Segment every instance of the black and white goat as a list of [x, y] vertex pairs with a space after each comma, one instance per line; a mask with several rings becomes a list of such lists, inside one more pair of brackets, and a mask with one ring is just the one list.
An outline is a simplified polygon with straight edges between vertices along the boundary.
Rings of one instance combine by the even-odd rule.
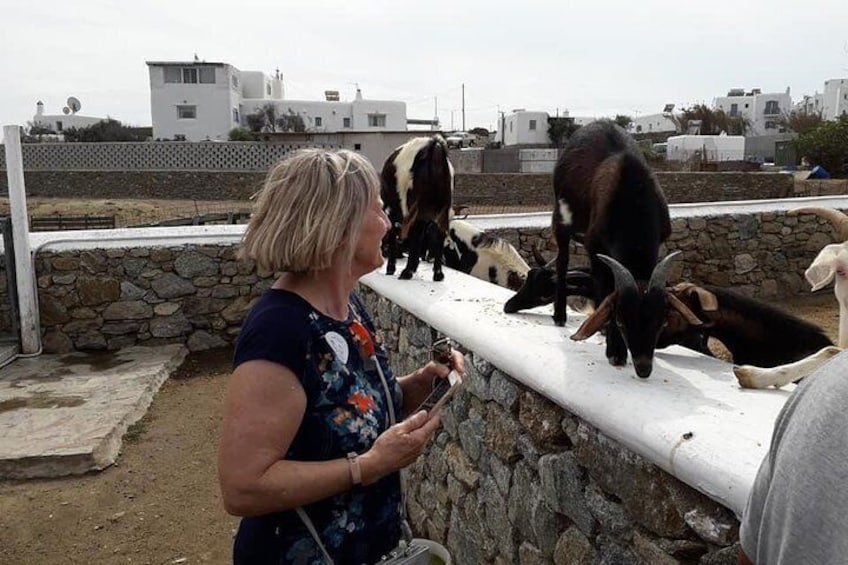
[[742, 387], [754, 388], [779, 387], [805, 377], [839, 352], [848, 347], [848, 216], [837, 210], [815, 207], [806, 207], [790, 211], [788, 215], [814, 214], [831, 221], [841, 243], [826, 245], [819, 253], [805, 272], [805, 277], [812, 287], [812, 291], [820, 290], [833, 282], [835, 295], [839, 306], [839, 324], [838, 347], [828, 346], [809, 356], [781, 366], [765, 366], [754, 363], [733, 368], [735, 374]]
[[[558, 248], [556, 263], [556, 288], [554, 298], [554, 323], [561, 326], [566, 322], [566, 300], [569, 290], [565, 275], [568, 271], [570, 241], [578, 234], [584, 234], [583, 243], [589, 255], [597, 307], [571, 339], [584, 339], [606, 325], [606, 355], [612, 365], [621, 366], [626, 363], [628, 348], [638, 377], [645, 378], [651, 374], [654, 349], [664, 321], [667, 301], [666, 280], [672, 255], [657, 263], [660, 245], [670, 236], [671, 228], [667, 202], [662, 191], [635, 143], [620, 127], [606, 119], [582, 127], [571, 137], [555, 168], [553, 180], [556, 203], [553, 213], [552, 222]], [[517, 301], [533, 293], [533, 289], [523, 289], [504, 306], [505, 313], [527, 307]], [[534, 276], [528, 274], [528, 285]]]
[[466, 221], [458, 219], [450, 219], [449, 236], [445, 241], [444, 260], [445, 265], [491, 283], [517, 291], [523, 285], [530, 267], [511, 244], [502, 238], [494, 236]]
[[401, 243], [408, 249], [408, 257], [406, 266], [400, 275], [400, 279], [411, 279], [417, 268], [421, 258], [428, 254], [433, 258], [433, 280], [440, 281], [444, 279], [442, 268], [444, 244], [448, 231], [453, 189], [453, 168], [448, 158], [447, 144], [440, 135], [429, 137], [419, 137], [411, 139], [393, 151], [385, 161], [381, 174], [381, 195], [391, 226], [384, 240], [384, 247], [387, 253], [387, 274], [394, 274], [397, 258], [401, 256]]

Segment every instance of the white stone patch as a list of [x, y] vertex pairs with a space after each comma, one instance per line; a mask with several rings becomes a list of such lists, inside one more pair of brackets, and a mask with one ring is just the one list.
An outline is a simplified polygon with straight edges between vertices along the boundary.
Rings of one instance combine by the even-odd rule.
[[561, 200], [557, 203], [559, 204], [559, 209], [562, 220], [561, 221], [562, 225], [566, 226], [570, 226], [572, 223], [572, 213], [567, 203]]
[[395, 158], [394, 163], [396, 170], [397, 190], [399, 195], [401, 206], [401, 210], [404, 217], [408, 216], [407, 195], [408, 191], [412, 189], [413, 182], [412, 171], [412, 167], [415, 158], [419, 151], [429, 143], [432, 138], [426, 137], [417, 137], [408, 141], [402, 148]]

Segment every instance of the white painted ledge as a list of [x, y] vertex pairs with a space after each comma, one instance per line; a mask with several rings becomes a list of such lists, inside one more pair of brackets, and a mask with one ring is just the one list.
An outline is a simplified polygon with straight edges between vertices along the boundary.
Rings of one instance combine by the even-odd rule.
[[774, 420], [795, 385], [779, 390], [748, 390], [739, 388], [729, 364], [676, 346], [656, 352], [652, 376], [644, 380], [637, 378], [631, 363], [624, 368], [613, 368], [606, 360], [602, 336], [596, 336], [582, 343], [569, 340], [585, 316], [570, 311], [566, 328], [553, 326], [551, 306], [510, 315], [502, 313], [502, 306], [513, 292], [446, 268], [446, 281], [433, 283], [431, 265], [422, 263], [414, 279], [408, 282], [384, 275], [384, 269], [361, 278], [362, 283], [494, 364], [499, 369], [583, 419], [653, 463], [741, 515], [758, 468], [768, 448]]
[[[783, 212], [803, 206], [816, 206], [843, 209], [848, 209], [848, 196], [821, 196], [817, 197], [807, 197], [776, 199], [729, 201], [725, 202], [669, 204], [670, 219], [739, 214], [749, 214], [771, 212]], [[536, 212], [532, 213], [500, 214], [468, 216], [468, 220], [482, 229], [488, 230], [502, 228], [543, 228], [551, 226], [551, 212]]]

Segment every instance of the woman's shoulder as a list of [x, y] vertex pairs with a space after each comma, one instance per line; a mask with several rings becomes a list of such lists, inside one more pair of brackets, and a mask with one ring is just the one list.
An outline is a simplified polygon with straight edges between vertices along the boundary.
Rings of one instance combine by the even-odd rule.
[[269, 324], [273, 325], [282, 324], [290, 325], [301, 320], [306, 323], [309, 315], [313, 310], [310, 304], [300, 296], [287, 290], [279, 289], [268, 289], [251, 308], [244, 322], [244, 326], [259, 324], [264, 325]]

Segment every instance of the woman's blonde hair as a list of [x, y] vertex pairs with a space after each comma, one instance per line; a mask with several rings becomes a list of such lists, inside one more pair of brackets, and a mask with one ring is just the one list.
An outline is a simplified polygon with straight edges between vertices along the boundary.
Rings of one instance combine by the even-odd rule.
[[342, 260], [351, 265], [359, 234], [369, 206], [379, 195], [379, 180], [376, 172], [368, 160], [359, 154], [347, 150], [331, 151], [320, 149], [304, 149], [278, 163], [271, 169], [260, 192], [238, 254], [239, 259], [252, 258], [260, 269], [270, 272], [286, 272], [306, 274], [330, 267], [337, 252], [342, 249]]

